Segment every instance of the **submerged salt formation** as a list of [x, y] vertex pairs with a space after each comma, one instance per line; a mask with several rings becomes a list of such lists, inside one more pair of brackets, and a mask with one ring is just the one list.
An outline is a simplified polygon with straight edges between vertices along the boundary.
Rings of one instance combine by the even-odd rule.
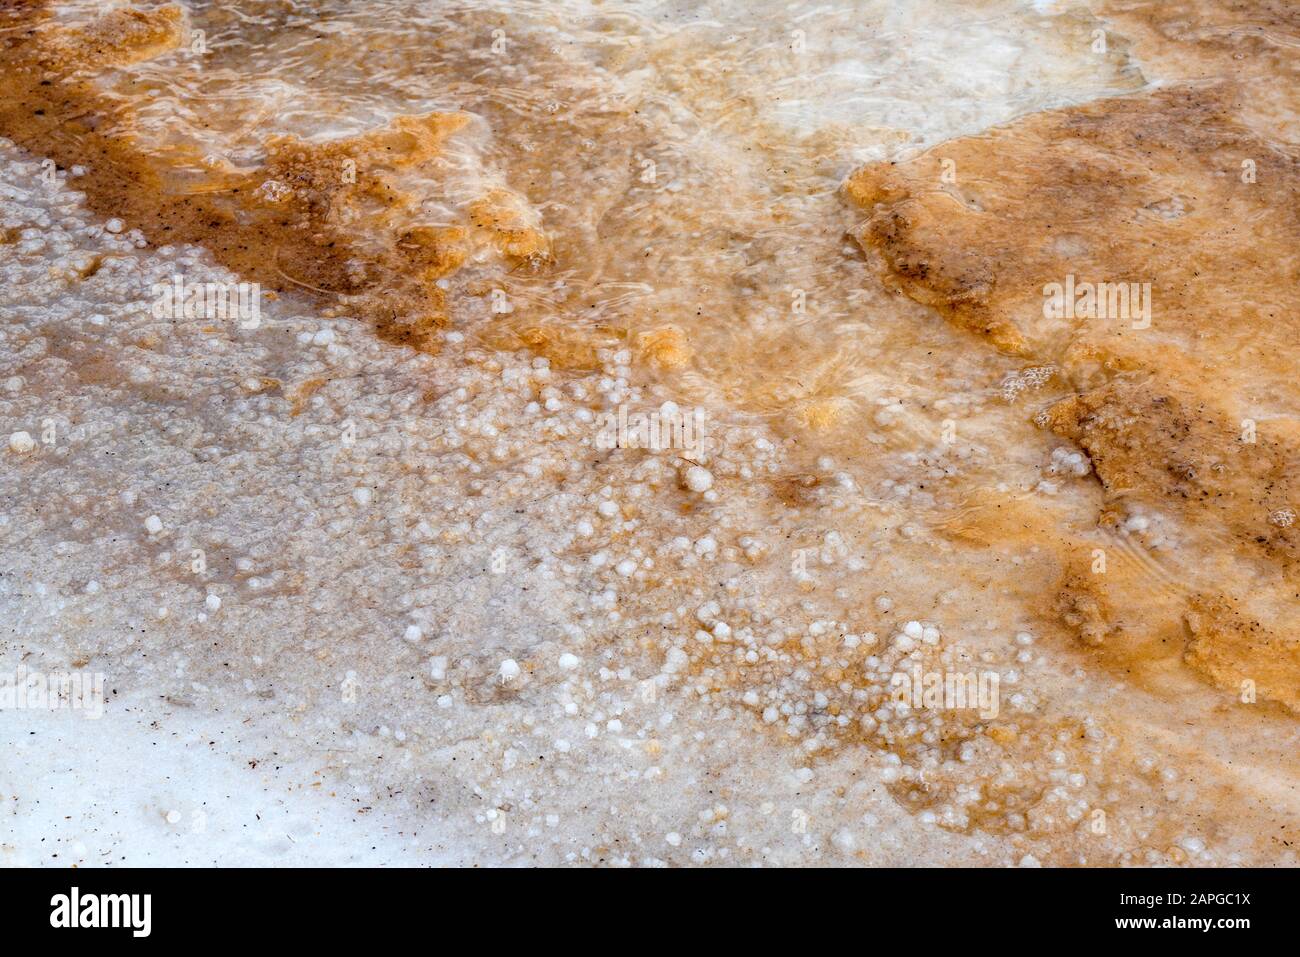
[[[114, 211], [158, 240], [203, 243], [227, 267], [272, 289], [298, 291], [372, 319], [379, 333], [392, 342], [433, 349], [433, 330], [445, 322], [445, 297], [438, 283], [478, 249], [496, 247], [515, 263], [546, 257], [546, 241], [531, 222], [536, 218], [506, 189], [468, 186], [448, 141], [471, 124], [472, 117], [457, 111], [393, 116], [384, 126], [351, 136], [314, 143], [288, 132], [260, 137], [258, 163], [245, 169], [194, 139], [172, 142], [173, 124], [154, 121], [130, 93], [140, 80], [111, 70], [168, 56], [184, 71], [201, 68], [184, 60], [193, 31], [181, 6], [115, 9], [84, 23], [54, 20], [46, 5], [34, 4], [13, 12], [15, 23], [5, 39], [4, 111], [0, 124], [19, 145], [68, 167], [88, 158], [81, 185], [94, 205]], [[429, 225], [420, 214], [421, 199], [430, 189], [445, 197], [468, 192], [457, 224]]]
[[[849, 178], [847, 195], [872, 213], [861, 234], [863, 244], [883, 255], [891, 282], [991, 345], [1056, 370], [1069, 392], [1039, 412], [1039, 423], [1084, 448], [1106, 492], [1096, 522], [1114, 528], [1136, 510], [1151, 509], [1172, 523], [1177, 545], [1146, 544], [1149, 565], [1163, 566], [1176, 594], [1151, 589], [1149, 568], [1078, 574], [1073, 566], [1089, 566], [1096, 536], [1060, 539], [1061, 562], [1068, 570], [1052, 600], [1083, 639], [1131, 670], [1149, 672], [1181, 657], [1231, 693], [1252, 682], [1262, 699], [1300, 706], [1300, 646], [1293, 641], [1296, 534], [1292, 518], [1300, 451], [1300, 400], [1286, 343], [1295, 340], [1297, 311], [1300, 168], [1291, 154], [1255, 135], [1235, 119], [1241, 89], [1173, 86], [1152, 94], [1035, 115], [992, 133], [949, 143], [902, 166], [870, 165]], [[943, 162], [960, 173], [942, 183]]]
[[[1295, 266], [1293, 109], [1279, 93], [1244, 99], [1222, 84], [1237, 52], [1253, 78], [1286, 76], [1287, 13], [1267, 4], [1181, 4], [1178, 17], [1143, 4], [830, 5], [415, 4], [160, 3], [11, 5], [4, 10], [0, 231], [2, 485], [4, 668], [104, 675], [104, 715], [24, 708], [0, 714], [22, 744], [6, 757], [3, 859], [22, 863], [1153, 864], [1296, 864], [1283, 835], [1297, 808], [1290, 474], [1294, 390], [1285, 349]], [[1098, 323], [1045, 301], [1047, 285], [1137, 282], [1126, 324]], [[259, 316], [156, 308], [178, 276], [183, 288], [259, 286]]]

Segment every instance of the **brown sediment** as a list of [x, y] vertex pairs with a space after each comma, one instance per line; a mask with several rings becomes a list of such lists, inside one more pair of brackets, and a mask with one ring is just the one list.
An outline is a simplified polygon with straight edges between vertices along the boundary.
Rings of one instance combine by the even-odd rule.
[[1078, 643], [1077, 650], [1091, 669], [1107, 672], [1158, 697], [1170, 697], [1178, 686], [1178, 666], [1185, 665], [1241, 704], [1242, 681], [1253, 681], [1251, 702], [1274, 702], [1300, 715], [1296, 676], [1300, 674], [1300, 645], [1289, 631], [1295, 596], [1286, 586], [1276, 585], [1253, 597], [1274, 599], [1283, 609], [1260, 607], [1258, 617], [1250, 614], [1251, 602], [1213, 589], [1240, 584], [1242, 580], [1216, 576], [1218, 566], [1206, 557], [1207, 573], [1196, 581], [1164, 578], [1157, 560], [1144, 548], [1108, 532], [1109, 515], [1101, 515], [1097, 529], [1073, 528], [1062, 517], [1031, 499], [986, 495], [934, 528], [952, 539], [1017, 554], [1038, 553], [1034, 565], [1018, 569], [1015, 597], [1019, 606], [1032, 610], [1039, 621], [1056, 623]]
[[489, 233], [500, 252], [515, 262], [542, 261], [550, 258], [551, 250], [547, 238], [535, 225], [531, 212], [518, 196], [504, 189], [493, 189], [486, 196], [471, 203], [468, 209], [470, 219], [473, 224]]
[[657, 367], [664, 369], [680, 368], [688, 364], [693, 354], [687, 334], [677, 325], [664, 325], [640, 333], [637, 338], [637, 344], [641, 354]]
[[328, 379], [324, 377], [311, 377], [298, 384], [291, 395], [290, 415], [295, 416], [300, 415], [316, 392], [328, 383]]
[[531, 318], [522, 317], [518, 320], [499, 320], [482, 331], [482, 342], [490, 348], [506, 351], [525, 349], [548, 360], [556, 369], [587, 371], [600, 369], [602, 365], [599, 353], [602, 349], [617, 348], [622, 344], [625, 333], [621, 330], [610, 329], [602, 326], [573, 329], [554, 323], [543, 323]]
[[[116, 9], [82, 27], [50, 24], [41, 44], [40, 63], [54, 71], [63, 71], [69, 68], [101, 69], [128, 65], [152, 58], [175, 49], [182, 43], [183, 11], [178, 7], [170, 6], [152, 10]], [[9, 12], [21, 16], [40, 17], [49, 4], [36, 0], [6, 5]]]
[[1012, 323], [994, 314], [990, 301], [993, 290], [993, 265], [984, 254], [953, 248], [950, 255], [934, 256], [933, 249], [943, 232], [945, 218], [951, 211], [940, 207], [957, 204], [952, 198], [934, 198], [932, 205], [916, 203], [900, 186], [895, 174], [881, 170], [878, 178], [862, 170], [846, 183], [848, 197], [863, 208], [876, 210], [858, 237], [863, 244], [879, 251], [889, 269], [885, 279], [915, 300], [936, 309], [957, 327], [985, 337], [1000, 350], [1018, 355], [1027, 353], [1023, 334]]
[[2, 7], [4, 32], [0, 45], [0, 133], [62, 167], [83, 166], [86, 173], [75, 182], [92, 208], [141, 229], [152, 243], [200, 243], [231, 270], [272, 290], [293, 290], [372, 322], [383, 338], [429, 352], [437, 350], [437, 330], [447, 324], [445, 294], [436, 281], [458, 269], [475, 246], [489, 243], [511, 262], [540, 260], [548, 254], [547, 240], [507, 190], [494, 190], [470, 206], [464, 226], [421, 226], [415, 213], [422, 198], [403, 181], [404, 172], [429, 173], [452, 137], [469, 124], [469, 114], [448, 112], [396, 116], [383, 127], [343, 139], [312, 143], [287, 134], [266, 137], [264, 163], [253, 171], [240, 170], [221, 159], [198, 156], [194, 147], [158, 149], [115, 84], [130, 87], [131, 79], [112, 70], [177, 51], [185, 41], [185, 19], [181, 8], [119, 9], [76, 27], [52, 20], [47, 3], [8, 3]]
[[1107, 591], [1099, 586], [1097, 575], [1080, 556], [1067, 564], [1054, 588], [1055, 613], [1066, 627], [1075, 633], [1080, 640], [1089, 646], [1100, 646], [1123, 636], [1123, 625], [1117, 620], [1118, 616]]
[[1300, 464], [1297, 447], [1272, 436], [1244, 442], [1239, 429], [1194, 396], [1181, 396], [1157, 375], [1120, 378], [1059, 402], [1043, 413], [1042, 422], [1058, 435], [1073, 440], [1088, 452], [1100, 480], [1112, 495], [1139, 494], [1165, 506], [1187, 511], [1194, 522], [1218, 522], [1233, 540], [1275, 562], [1289, 576], [1296, 572], [1300, 537], [1293, 525], [1280, 525], [1270, 519], [1294, 501]]
[[[1046, 614], [1128, 671], [1146, 660], [1164, 665], [1183, 648], [1182, 618], [1199, 623], [1186, 660], [1220, 687], [1231, 687], [1254, 654], [1226, 636], [1243, 630], [1208, 627], [1206, 609], [1249, 601], [1271, 624], [1277, 676], [1260, 684], [1261, 696], [1295, 704], [1278, 686], [1300, 684], [1293, 615], [1300, 543], [1293, 516], [1300, 490], [1300, 404], [1290, 346], [1300, 333], [1300, 164], [1285, 148], [1262, 139], [1238, 115], [1248, 89], [1222, 85], [1210, 88], [1183, 86], [1030, 116], [987, 134], [952, 141], [906, 163], [867, 166], [848, 179], [845, 194], [871, 215], [857, 235], [864, 248], [879, 253], [889, 282], [995, 348], [1056, 367], [1071, 393], [1038, 414], [1038, 423], [1086, 450], [1105, 493], [1095, 523], [1102, 532], [1135, 504], [1176, 519], [1180, 541], [1164, 550], [1176, 564], [1171, 588], [1143, 586], [1162, 577], [1154, 551], [1126, 539], [1134, 574], [1080, 570], [1087, 543], [1065, 544]], [[1069, 318], [1043, 303], [1070, 275], [1079, 283], [1149, 283], [1149, 317]], [[1046, 526], [1038, 530], [1040, 544], [1058, 539]]]
[[1295, 110], [1300, 92], [1300, 58], [1295, 53], [1300, 40], [1300, 7], [1290, 0], [1103, 0], [1092, 7], [1108, 28], [1122, 35], [1132, 54], [1151, 70], [1167, 78], [1194, 81], [1231, 77], [1249, 87], [1249, 94], [1240, 102], [1240, 117], [1265, 135], [1300, 142], [1300, 123]]
[[1195, 596], [1186, 617], [1187, 627], [1191, 637], [1186, 647], [1185, 661], [1220, 687], [1237, 693], [1242, 703], [1252, 703], [1256, 700], [1278, 702], [1294, 713], [1300, 714], [1300, 684], [1295, 680], [1300, 671], [1300, 649], [1293, 637], [1277, 632], [1236, 607], [1238, 603], [1226, 598]]
[[[1119, 325], [1085, 328], [1043, 317], [1043, 286], [1074, 272], [1079, 280], [1152, 281], [1157, 332], [1228, 335], [1202, 311], [1210, 307], [1226, 312], [1229, 325], [1294, 320], [1280, 310], [1292, 294], [1282, 280], [1294, 277], [1293, 243], [1300, 221], [1293, 202], [1300, 177], [1296, 159], [1236, 122], [1235, 110], [1246, 89], [1178, 87], [1140, 96], [1103, 100], [1079, 107], [1035, 114], [995, 131], [948, 142], [906, 163], [872, 165], [857, 171], [845, 184], [848, 198], [871, 214], [858, 235], [861, 244], [879, 253], [889, 269], [885, 278], [959, 325], [1011, 353], [1062, 354], [1068, 345], [1089, 342], [1121, 362], [1131, 349], [1143, 354], [1153, 341]], [[1233, 269], [1202, 269], [1202, 259], [1231, 254]], [[1253, 161], [1253, 182], [1242, 181], [1245, 160]], [[1193, 353], [1203, 361], [1216, 362], [1208, 348]], [[953, 182], [944, 177], [945, 161], [951, 161]]]
[[1056, 624], [1091, 670], [1105, 671], [1158, 694], [1171, 664], [1179, 661], [1184, 645], [1181, 618], [1188, 591], [1166, 587], [1140, 549], [1112, 536], [1103, 521], [1090, 527], [1035, 496], [1012, 496], [986, 492], [973, 496], [960, 511], [934, 524], [935, 531], [965, 545], [1007, 555], [1034, 555], [1034, 561], [1016, 567], [1006, 587], [1016, 606], [1029, 610], [1037, 621]]

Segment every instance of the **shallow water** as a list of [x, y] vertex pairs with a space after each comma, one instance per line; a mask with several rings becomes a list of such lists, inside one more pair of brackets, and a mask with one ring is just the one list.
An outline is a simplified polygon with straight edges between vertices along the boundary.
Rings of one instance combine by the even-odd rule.
[[439, 228], [464, 222], [464, 207], [495, 184], [517, 192], [552, 244], [553, 264], [510, 271], [491, 261], [453, 276], [452, 308], [464, 327], [500, 338], [485, 289], [502, 287], [510, 299], [507, 325], [582, 356], [587, 339], [604, 346], [671, 339], [672, 390], [690, 401], [723, 400], [800, 427], [865, 411], [881, 391], [872, 373], [886, 363], [905, 375], [910, 362], [899, 340], [910, 338], [914, 321], [863, 288], [860, 252], [846, 234], [854, 219], [837, 194], [842, 177], [864, 161], [891, 158], [1034, 111], [1137, 88], [1143, 80], [1118, 43], [1101, 56], [1088, 47], [1097, 19], [1079, 12], [1044, 14], [1016, 4], [772, 4], [577, 4], [439, 5], [384, 2], [369, 5], [360, 17], [352, 4], [195, 4], [190, 26], [204, 30], [210, 52], [200, 63], [175, 55], [144, 65], [142, 127], [166, 130], [200, 156], [221, 156], [243, 169], [258, 164], [260, 143], [270, 132], [320, 139], [361, 132], [402, 113], [464, 110], [476, 117], [455, 174], [442, 175], [412, 219]]

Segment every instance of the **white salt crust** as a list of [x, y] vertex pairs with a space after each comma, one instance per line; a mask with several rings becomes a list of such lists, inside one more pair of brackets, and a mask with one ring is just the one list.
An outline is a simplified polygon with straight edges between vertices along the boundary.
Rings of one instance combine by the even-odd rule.
[[[592, 468], [594, 428], [578, 428], [571, 400], [557, 414], [525, 411], [553, 380], [545, 364], [523, 355], [418, 355], [379, 343], [362, 324], [296, 313], [288, 300], [265, 304], [262, 327], [249, 332], [200, 320], [152, 320], [147, 290], [179, 270], [194, 280], [232, 280], [197, 249], [139, 250], [135, 233], [106, 232], [65, 187], [44, 188], [38, 164], [4, 143], [0, 225], [22, 230], [20, 243], [0, 260], [4, 302], [2, 422], [38, 436], [52, 421], [54, 441], [10, 458], [0, 476], [0, 540], [4, 667], [104, 673], [109, 701], [99, 721], [76, 712], [6, 714], [23, 745], [0, 756], [6, 791], [0, 842], [6, 862], [34, 864], [431, 863], [803, 863], [842, 853], [829, 836], [845, 827], [886, 827], [867, 859], [894, 864], [963, 859], [1007, 863], [993, 842], [920, 826], [883, 792], [858, 754], [830, 758], [854, 780], [853, 798], [803, 788], [786, 748], [754, 732], [743, 712], [677, 691], [670, 654], [656, 662], [620, 646], [621, 617], [626, 576], [580, 559], [611, 539], [691, 578], [719, 559], [712, 537], [733, 520], [708, 521], [712, 536], [675, 515], [677, 460], [645, 458], [614, 488]], [[779, 440], [742, 427], [712, 451], [714, 473], [779, 470]], [[667, 528], [624, 517], [620, 502], [655, 503]], [[336, 337], [325, 353], [298, 347], [297, 334], [329, 325]], [[330, 380], [293, 416], [290, 396], [316, 376]], [[106, 258], [90, 279], [70, 279], [72, 267], [93, 253]], [[595, 515], [583, 546], [570, 516]], [[538, 493], [546, 474], [568, 474], [564, 488]], [[601, 400], [596, 378], [565, 388]], [[378, 489], [367, 510], [356, 509], [356, 488]], [[811, 815], [812, 828], [791, 833], [792, 812]], [[648, 678], [664, 689], [647, 704], [640, 685]], [[643, 399], [636, 386], [614, 383], [624, 399]]]

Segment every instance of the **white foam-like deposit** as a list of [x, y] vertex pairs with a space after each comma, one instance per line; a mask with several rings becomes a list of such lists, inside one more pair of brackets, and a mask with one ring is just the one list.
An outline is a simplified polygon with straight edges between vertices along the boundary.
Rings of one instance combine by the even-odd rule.
[[[0, 520], [0, 605], [8, 622], [0, 657], [4, 667], [103, 673], [112, 692], [98, 722], [74, 712], [4, 714], [5, 727], [28, 738], [5, 758], [5, 854], [19, 863], [403, 863], [800, 860], [832, 849], [815, 828], [791, 835], [790, 814], [825, 805], [771, 766], [770, 742], [672, 692], [644, 697], [654, 666], [603, 644], [620, 625], [618, 572], [592, 569], [573, 554], [572, 514], [589, 514], [598, 540], [643, 523], [623, 518], [622, 505], [680, 493], [671, 462], [651, 457], [628, 484], [612, 490], [588, 466], [596, 434], [589, 417], [527, 410], [553, 380], [545, 364], [524, 356], [430, 357], [391, 349], [351, 320], [324, 321], [269, 301], [257, 331], [205, 320], [153, 320], [146, 290], [180, 270], [190, 279], [232, 280], [196, 249], [138, 250], [134, 235], [106, 233], [65, 187], [44, 188], [39, 165], [6, 145], [0, 153], [10, 184], [0, 202], [0, 225], [24, 231], [0, 267], [9, 322], [3, 329], [3, 422], [53, 436], [20, 458], [7, 451], [0, 491], [9, 504]], [[971, 840], [937, 831], [879, 846], [879, 861], [941, 859]], [[681, 553], [670, 535], [654, 560], [691, 570], [717, 553], [696, 547]], [[739, 848], [698, 819], [704, 807], [745, 836]], [[602, 394], [595, 378], [556, 390], [556, 397]], [[610, 378], [607, 395], [637, 403], [640, 390]], [[105, 258], [95, 275], [77, 279], [71, 267], [96, 254]], [[878, 787], [866, 793], [880, 814], [902, 815]], [[317, 377], [328, 380], [292, 415], [293, 397]], [[651, 829], [696, 836], [679, 849], [660, 841]], [[537, 496], [544, 475], [568, 474], [566, 487]], [[299, 345], [324, 327], [336, 333], [329, 345]], [[207, 828], [197, 835], [182, 826], [207, 807]], [[725, 447], [710, 462], [736, 474]], [[721, 812], [708, 795], [734, 795]], [[352, 493], [373, 490], [363, 508]]]

